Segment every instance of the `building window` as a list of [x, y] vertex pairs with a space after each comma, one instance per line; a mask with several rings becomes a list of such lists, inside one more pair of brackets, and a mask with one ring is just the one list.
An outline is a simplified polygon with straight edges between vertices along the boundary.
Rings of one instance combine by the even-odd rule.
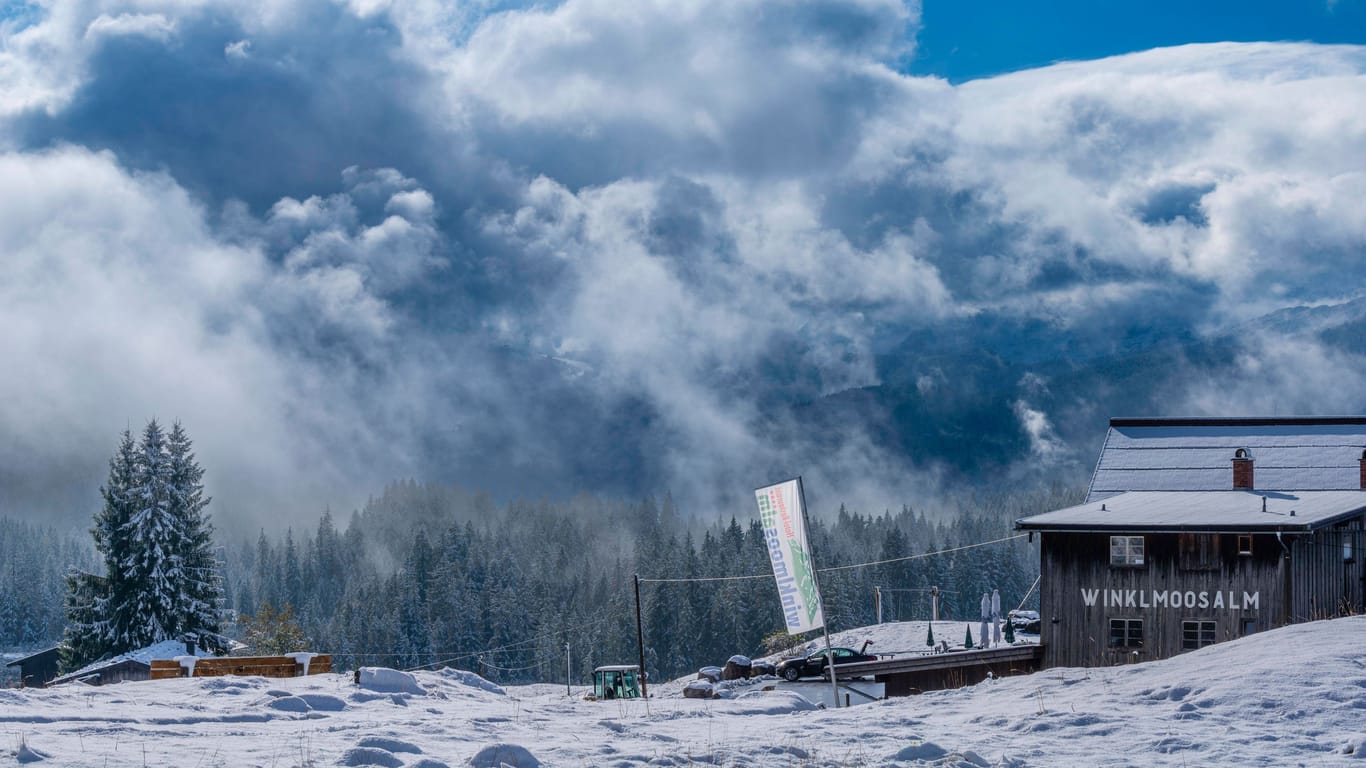
[[1219, 566], [1219, 534], [1205, 534], [1183, 533], [1178, 536], [1180, 559], [1180, 567], [1184, 570], [1217, 570]]
[[1245, 636], [1252, 634], [1256, 632], [1256, 619], [1250, 618], [1244, 618], [1242, 621], [1242, 635]]
[[1110, 640], [1109, 644], [1111, 648], [1143, 648], [1143, 623], [1141, 619], [1110, 619]]
[[1144, 536], [1110, 536], [1110, 561], [1112, 566], [1138, 567], [1144, 565]]
[[1184, 620], [1182, 624], [1182, 650], [1191, 650], [1214, 644], [1216, 631], [1216, 622], [1203, 620]]
[[1238, 553], [1240, 555], [1252, 555], [1252, 542], [1253, 540], [1251, 535], [1238, 535], [1237, 539]]
[[1343, 539], [1343, 561], [1349, 563], [1354, 561], [1354, 541], [1350, 532], [1344, 532]]

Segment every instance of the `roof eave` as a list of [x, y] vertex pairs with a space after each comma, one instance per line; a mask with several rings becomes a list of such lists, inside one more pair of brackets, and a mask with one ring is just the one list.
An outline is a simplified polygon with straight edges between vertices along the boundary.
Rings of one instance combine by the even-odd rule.
[[1177, 524], [1061, 524], [1054, 523], [1022, 524], [1017, 522], [1017, 529], [1035, 532], [1095, 532], [1100, 533], [1145, 532], [1159, 533], [1163, 532], [1258, 533], [1309, 533], [1322, 525], [1221, 525]]
[[1366, 416], [1276, 417], [1111, 417], [1110, 427], [1207, 426], [1258, 427], [1265, 426], [1366, 425]]

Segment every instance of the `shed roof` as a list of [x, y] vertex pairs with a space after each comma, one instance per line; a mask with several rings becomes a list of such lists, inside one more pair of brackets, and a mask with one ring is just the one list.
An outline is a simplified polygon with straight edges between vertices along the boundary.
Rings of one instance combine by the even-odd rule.
[[60, 646], [56, 646], [33, 653], [26, 656], [14, 659], [5, 664], [6, 667], [18, 666], [30, 661], [37, 659], [46, 655], [56, 655], [60, 650]]
[[[92, 663], [78, 670], [61, 676], [53, 680], [50, 684], [55, 685], [85, 677], [103, 671], [124, 665], [138, 665], [149, 667], [152, 660], [165, 659], [172, 659], [178, 656], [187, 655], [185, 642], [177, 640], [165, 640], [148, 646]], [[196, 647], [193, 655], [203, 658], [212, 657], [212, 653]]]
[[1335, 417], [1164, 418], [1112, 418], [1086, 500], [1095, 501], [1131, 491], [1219, 491], [1232, 489], [1232, 460], [1236, 449], [1246, 448], [1254, 461], [1255, 487], [1260, 491], [1312, 491], [1361, 490], [1360, 463], [1366, 450], [1366, 416], [1339, 416]]
[[1281, 492], [1224, 490], [1220, 491], [1144, 491], [1128, 492], [1017, 520], [1016, 528], [1027, 530], [1170, 531], [1236, 531], [1257, 532], [1313, 530], [1366, 511], [1366, 490]]

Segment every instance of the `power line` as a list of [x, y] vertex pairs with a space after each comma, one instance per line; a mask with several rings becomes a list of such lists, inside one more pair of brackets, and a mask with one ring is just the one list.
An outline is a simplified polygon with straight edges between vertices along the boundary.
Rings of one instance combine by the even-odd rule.
[[671, 583], [729, 581], [757, 579], [769, 579], [773, 578], [772, 573], [767, 574], [714, 577], [678, 578], [658, 578], [654, 579], [646, 578], [641, 578], [639, 582], [646, 583]]
[[[876, 561], [816, 569], [818, 573], [832, 572], [887, 564], [931, 557], [992, 545], [1025, 537], [1029, 534], [1019, 534], [989, 541], [971, 544], [930, 552]], [[641, 583], [680, 583], [726, 581], [773, 578], [771, 573], [770, 574], [748, 575], [713, 577], [679, 578], [640, 578]]]
[[927, 553], [864, 563], [818, 569], [821, 572], [827, 572], [845, 570], [924, 558], [992, 545], [1016, 539], [1024, 538], [1029, 534], [1019, 534], [990, 541], [973, 544]]
[[521, 641], [490, 649], [472, 652], [438, 661], [432, 662], [403, 670], [405, 671], [414, 671], [446, 664], [471, 658], [477, 658], [485, 654], [490, 654], [536, 643], [547, 638], [556, 637], [564, 633], [573, 632], [598, 624], [608, 611], [604, 610], [595, 615], [593, 619], [572, 627], [567, 627], [557, 631], [546, 633]]

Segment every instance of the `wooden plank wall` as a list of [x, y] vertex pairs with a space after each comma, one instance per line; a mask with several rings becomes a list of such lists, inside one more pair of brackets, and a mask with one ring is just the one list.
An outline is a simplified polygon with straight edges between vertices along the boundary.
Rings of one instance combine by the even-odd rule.
[[[1290, 622], [1303, 622], [1362, 612], [1366, 607], [1366, 554], [1362, 550], [1366, 537], [1362, 518], [1358, 517], [1333, 527], [1291, 540], [1292, 560]], [[1344, 547], [1351, 542], [1352, 560], [1344, 558]]]
[[[264, 657], [236, 657], [202, 658], [195, 663], [194, 677], [209, 677], [229, 675], [258, 676], [277, 678], [297, 677], [303, 675], [303, 665], [290, 657], [280, 656]], [[151, 665], [151, 679], [156, 680], [188, 676], [187, 671], [175, 660], [152, 660]], [[323, 654], [312, 658], [308, 668], [309, 675], [331, 672], [331, 654]]]
[[[1045, 647], [1044, 666], [1100, 666], [1169, 657], [1182, 651], [1182, 621], [1194, 619], [1216, 621], [1216, 640], [1223, 641], [1243, 635], [1243, 619], [1253, 619], [1253, 632], [1283, 624], [1284, 590], [1283, 551], [1273, 535], [1254, 535], [1252, 555], [1238, 555], [1236, 534], [1222, 534], [1219, 538], [1219, 567], [1215, 570], [1186, 570], [1181, 567], [1178, 534], [1146, 534], [1144, 567], [1112, 567], [1109, 562], [1109, 533], [1044, 533], [1041, 538], [1041, 570], [1040, 593], [1041, 641]], [[1258, 593], [1257, 609], [1176, 608], [1151, 606], [1153, 591], [1214, 592], [1235, 592], [1240, 604], [1243, 592]], [[1139, 649], [1113, 649], [1109, 647], [1109, 619], [1143, 619], [1144, 645]], [[1085, 605], [1081, 589], [1132, 590], [1147, 597], [1148, 607], [1108, 607], [1099, 599], [1093, 607]]]

